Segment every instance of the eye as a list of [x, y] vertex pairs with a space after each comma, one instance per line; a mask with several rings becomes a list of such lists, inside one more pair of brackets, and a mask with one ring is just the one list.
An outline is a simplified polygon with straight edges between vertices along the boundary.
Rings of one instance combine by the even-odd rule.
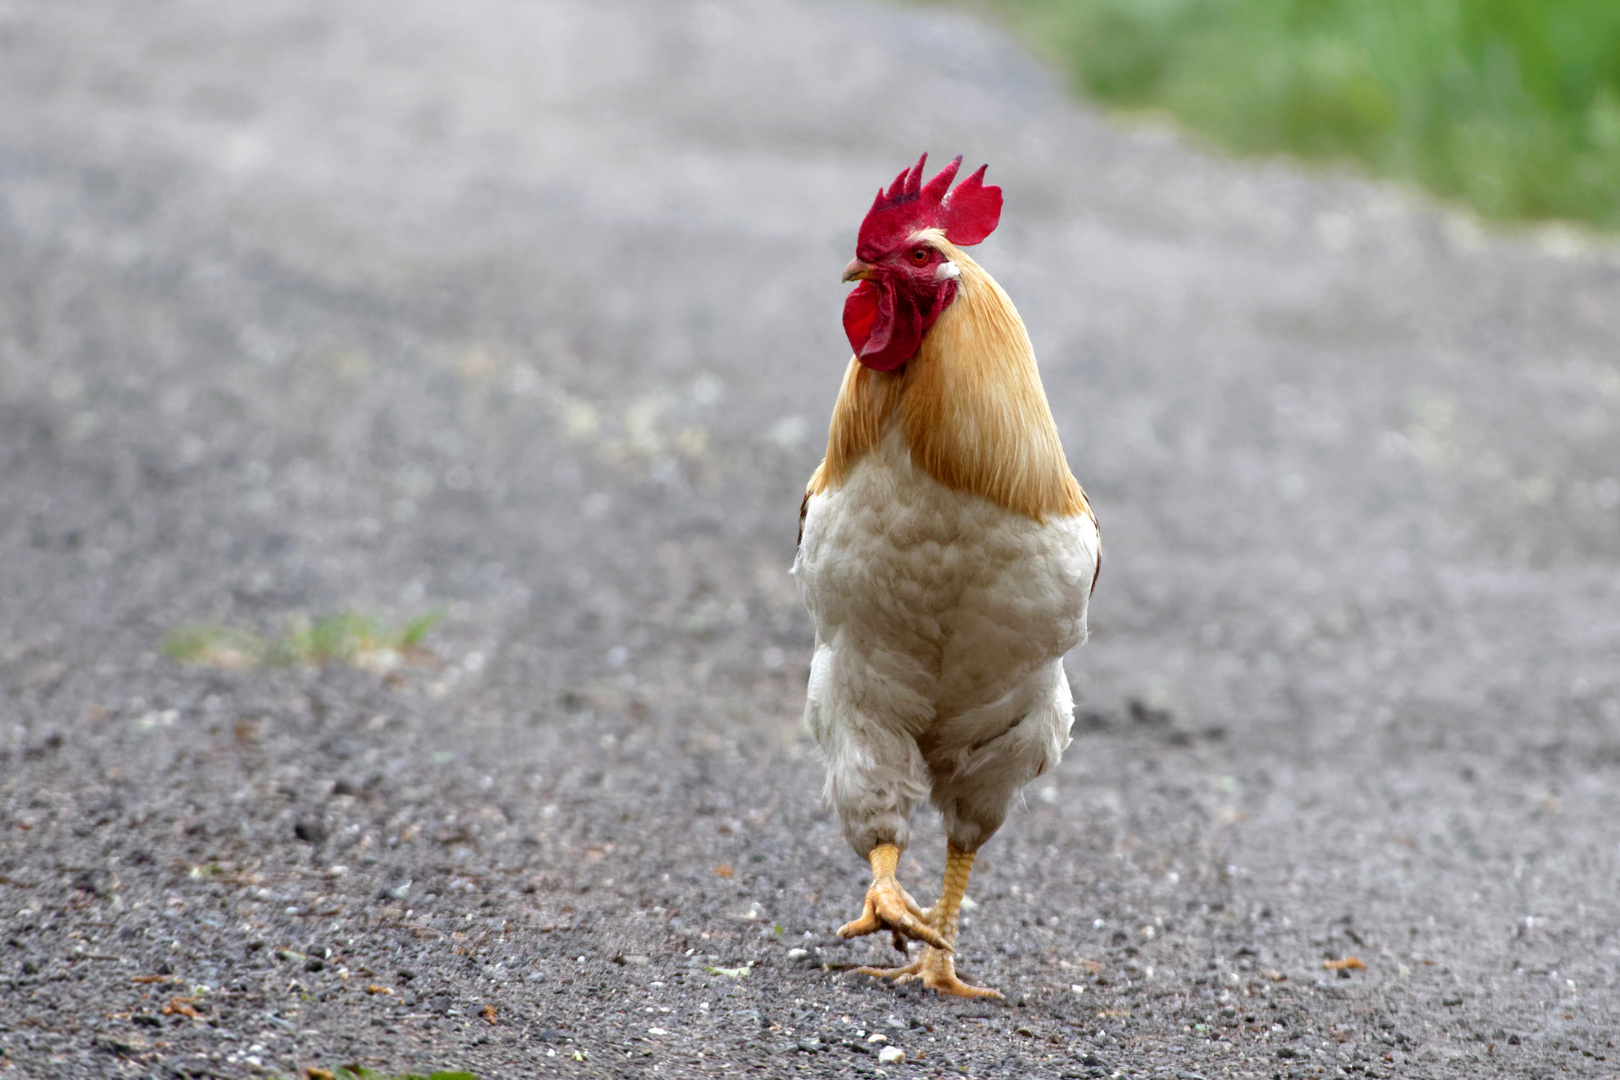
[[909, 257], [911, 262], [915, 265], [920, 267], [925, 265], [929, 262], [932, 255], [931, 249], [924, 247], [918, 247], [911, 251]]

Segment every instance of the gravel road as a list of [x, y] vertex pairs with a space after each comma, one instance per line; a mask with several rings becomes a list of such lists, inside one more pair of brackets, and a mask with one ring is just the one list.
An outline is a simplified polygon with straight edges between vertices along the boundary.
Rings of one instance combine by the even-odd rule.
[[[1620, 246], [1559, 227], [1502, 233], [1401, 190], [1284, 162], [1226, 160], [1151, 122], [1119, 124], [1076, 102], [1016, 44], [965, 16], [884, 4], [667, 0], [306, 0], [29, 3], [0, 1], [0, 1077], [285, 1076], [312, 1065], [518, 1076], [1615, 1077], [1620, 1054]], [[1001, 1004], [951, 1002], [849, 973], [890, 947], [832, 934], [858, 907], [867, 876], [820, 801], [820, 770], [798, 725], [811, 636], [789, 576], [796, 512], [846, 357], [838, 277], [873, 189], [924, 150], [986, 162], [1008, 197], [1002, 229], [977, 253], [1024, 311], [1071, 462], [1099, 510], [1106, 550], [1091, 643], [1071, 658], [1077, 741], [981, 855], [962, 936], [962, 972], [1008, 994]], [[362, 665], [181, 664], [163, 651], [177, 630], [217, 624], [265, 634], [335, 611], [396, 623], [441, 611], [424, 653], [372, 653]], [[938, 821], [926, 820], [901, 872], [926, 902], [944, 860]]]

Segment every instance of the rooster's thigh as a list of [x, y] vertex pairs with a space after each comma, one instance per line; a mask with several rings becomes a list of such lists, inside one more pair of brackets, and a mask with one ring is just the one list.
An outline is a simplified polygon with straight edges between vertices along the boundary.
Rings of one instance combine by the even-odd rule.
[[864, 859], [875, 846], [886, 842], [908, 847], [910, 813], [928, 794], [928, 770], [916, 743], [915, 732], [928, 721], [933, 708], [905, 679], [886, 669], [883, 659], [840, 647], [837, 639], [832, 645], [818, 643], [812, 662], [805, 719], [826, 764], [826, 796], [839, 815], [847, 841]]
[[1028, 685], [1030, 707], [1001, 733], [976, 746], [967, 755], [955, 755], [945, 768], [936, 768], [932, 783], [931, 803], [941, 812], [947, 837], [963, 851], [974, 852], [1000, 828], [1015, 797], [1025, 784], [1057, 765], [1070, 739], [1074, 710], [1071, 690], [1060, 658], [1031, 676]]

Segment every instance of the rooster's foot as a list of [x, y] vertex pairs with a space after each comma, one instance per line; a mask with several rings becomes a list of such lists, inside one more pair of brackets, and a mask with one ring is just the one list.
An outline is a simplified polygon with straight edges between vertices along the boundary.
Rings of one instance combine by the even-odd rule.
[[953, 957], [950, 953], [928, 947], [919, 957], [903, 967], [889, 969], [866, 967], [856, 969], [858, 974], [891, 979], [898, 985], [920, 980], [924, 987], [940, 993], [962, 997], [976, 998], [985, 997], [1002, 999], [1003, 995], [995, 989], [975, 986], [965, 983], [955, 974]]
[[894, 867], [898, 860], [899, 847], [886, 843], [873, 850], [871, 858], [875, 878], [865, 897], [862, 916], [838, 929], [840, 937], [847, 939], [888, 929], [896, 935], [898, 945], [901, 938], [909, 938], [950, 952], [950, 945], [935, 927], [930, 925], [925, 914], [894, 877]]

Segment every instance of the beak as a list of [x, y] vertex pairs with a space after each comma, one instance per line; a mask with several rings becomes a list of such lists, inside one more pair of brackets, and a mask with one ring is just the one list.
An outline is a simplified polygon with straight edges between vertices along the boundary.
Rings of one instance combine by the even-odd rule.
[[875, 272], [875, 267], [857, 258], [853, 260], [845, 267], [841, 280], [846, 283], [857, 280], [865, 280], [871, 278]]

